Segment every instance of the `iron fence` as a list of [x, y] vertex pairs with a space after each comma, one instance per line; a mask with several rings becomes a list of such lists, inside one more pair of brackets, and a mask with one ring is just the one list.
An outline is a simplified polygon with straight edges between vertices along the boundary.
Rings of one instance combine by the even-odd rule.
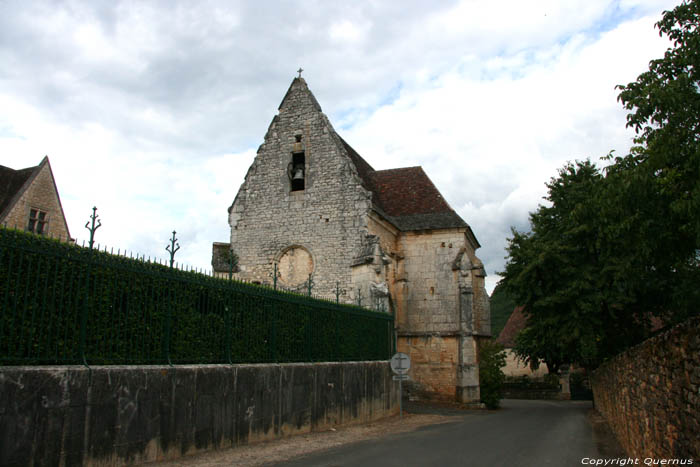
[[393, 350], [393, 315], [272, 289], [268, 287], [223, 279], [155, 263], [68, 244], [10, 229], [0, 228], [0, 364], [134, 364], [235, 363], [319, 361], [380, 360], [389, 359]]

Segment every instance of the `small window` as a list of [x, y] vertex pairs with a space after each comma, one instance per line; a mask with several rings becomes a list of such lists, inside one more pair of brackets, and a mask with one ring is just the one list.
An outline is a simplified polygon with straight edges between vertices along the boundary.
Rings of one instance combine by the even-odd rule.
[[30, 209], [29, 219], [27, 227], [27, 231], [41, 235], [47, 234], [48, 229], [48, 217], [46, 212], [36, 209]]
[[291, 191], [300, 191], [305, 189], [305, 155], [303, 151], [299, 153], [293, 153], [290, 168]]

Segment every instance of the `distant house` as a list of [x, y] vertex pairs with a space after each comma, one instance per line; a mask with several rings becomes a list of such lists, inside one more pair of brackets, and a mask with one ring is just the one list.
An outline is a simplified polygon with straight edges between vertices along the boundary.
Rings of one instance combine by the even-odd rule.
[[516, 306], [513, 311], [496, 341], [502, 345], [506, 351], [506, 366], [502, 370], [506, 376], [520, 376], [539, 377], [544, 376], [547, 372], [547, 366], [542, 362], [538, 369], [533, 371], [528, 365], [518, 359], [513, 350], [518, 333], [527, 325], [527, 318], [523, 312], [524, 306]]
[[39, 165], [17, 170], [0, 165], [0, 225], [25, 230], [35, 234], [70, 240], [70, 234], [48, 157], [45, 156]]

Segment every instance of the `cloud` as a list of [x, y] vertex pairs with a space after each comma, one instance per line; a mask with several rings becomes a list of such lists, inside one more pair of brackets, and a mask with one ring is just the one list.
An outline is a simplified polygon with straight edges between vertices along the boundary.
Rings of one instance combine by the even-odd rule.
[[625, 113], [616, 101], [615, 85], [632, 81], [667, 46], [652, 26], [673, 3], [659, 0], [540, 2], [536, 6], [518, 1], [376, 2], [277, 2], [265, 9], [254, 3], [189, 2], [67, 1], [55, 2], [0, 1], [0, 163], [17, 168], [34, 165], [49, 154], [73, 236], [85, 237], [83, 226], [95, 204], [104, 222], [97, 236], [100, 242], [163, 258], [171, 230], [177, 230], [182, 247], [177, 258], [205, 269], [210, 263], [211, 242], [228, 239], [227, 211], [296, 69], [301, 66], [311, 89], [336, 128], [376, 169], [422, 165], [451, 204], [472, 227], [483, 246], [479, 253], [486, 265], [491, 289], [503, 264], [504, 246], [512, 225], [525, 230], [529, 211], [535, 209], [545, 191], [544, 184], [565, 161], [626, 151], [632, 134], [624, 128]]

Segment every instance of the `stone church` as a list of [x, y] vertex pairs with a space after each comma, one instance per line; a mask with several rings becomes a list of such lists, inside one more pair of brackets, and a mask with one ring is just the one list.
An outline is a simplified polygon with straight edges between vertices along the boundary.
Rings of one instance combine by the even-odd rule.
[[271, 284], [276, 265], [278, 284], [288, 289], [303, 289], [312, 280], [314, 294], [335, 298], [335, 290], [342, 290], [341, 301], [394, 313], [397, 330], [397, 349], [410, 355], [412, 362], [409, 389], [411, 396], [454, 400], [471, 403], [479, 401], [477, 354], [479, 341], [490, 337], [489, 299], [484, 286], [485, 270], [475, 251], [480, 245], [471, 228], [448, 204], [420, 166], [377, 171], [337, 134], [302, 77], [293, 80], [274, 117], [229, 211], [230, 243], [214, 243], [212, 263], [216, 272], [222, 274], [229, 271], [224, 259], [231, 249], [239, 258], [234, 277], [249, 281]]

